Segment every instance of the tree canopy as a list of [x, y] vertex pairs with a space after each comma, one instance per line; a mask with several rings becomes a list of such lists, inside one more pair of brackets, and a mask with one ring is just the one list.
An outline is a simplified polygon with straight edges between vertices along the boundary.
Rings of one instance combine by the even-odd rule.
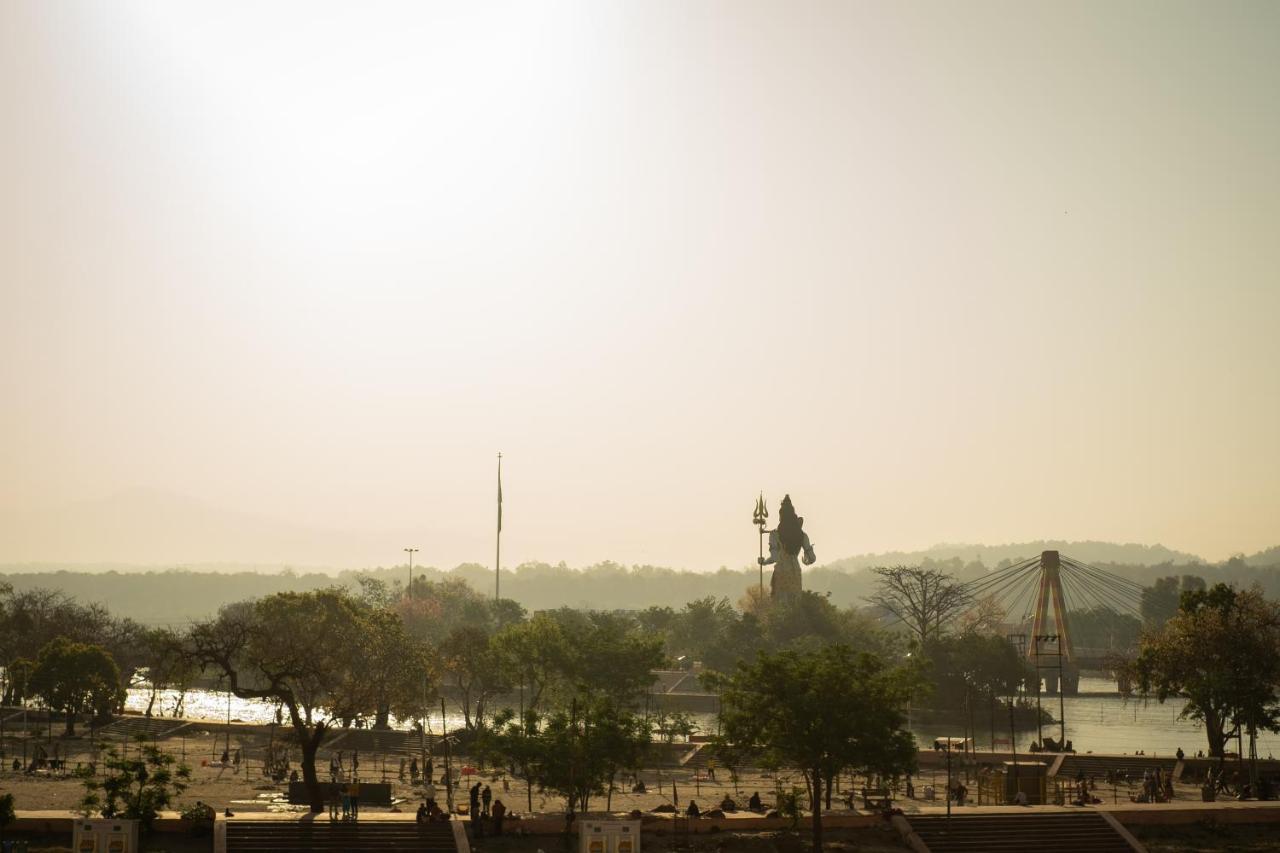
[[1239, 591], [1222, 583], [1206, 590], [1193, 588], [1183, 591], [1177, 613], [1159, 628], [1145, 630], [1133, 669], [1137, 685], [1163, 702], [1175, 696], [1185, 697], [1184, 716], [1204, 722], [1210, 755], [1223, 758], [1228, 740], [1242, 731], [1280, 731], [1280, 604], [1267, 599], [1257, 590]]
[[77, 642], [61, 636], [50, 641], [40, 650], [30, 675], [29, 689], [33, 694], [41, 697], [50, 709], [66, 712], [66, 735], [74, 736], [76, 716], [81, 713], [110, 714], [122, 700], [119, 669], [109, 653], [100, 646]]
[[813, 823], [813, 849], [818, 853], [822, 850], [822, 793], [837, 775], [851, 767], [892, 777], [913, 770], [916, 758], [914, 738], [906, 729], [905, 708], [917, 681], [911, 672], [886, 665], [879, 657], [836, 643], [809, 654], [788, 651], [760, 655], [721, 680], [723, 742], [731, 749], [756, 749], [775, 765], [797, 767], [803, 772], [809, 786]]

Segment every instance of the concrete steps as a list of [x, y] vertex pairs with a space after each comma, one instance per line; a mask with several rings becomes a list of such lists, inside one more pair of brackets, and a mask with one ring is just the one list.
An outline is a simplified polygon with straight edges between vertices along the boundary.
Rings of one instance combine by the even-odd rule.
[[1141, 780], [1146, 772], [1153, 772], [1158, 767], [1163, 775], [1174, 771], [1178, 759], [1172, 757], [1124, 756], [1106, 756], [1083, 754], [1065, 754], [1057, 770], [1056, 776], [1074, 779], [1082, 770], [1086, 777], [1094, 776], [1101, 781], [1110, 770], [1122, 779]]
[[409, 820], [381, 821], [376, 820], [332, 822], [325, 818], [312, 821], [260, 821], [236, 819], [226, 822], [226, 853], [303, 853], [307, 851], [321, 851], [325, 853], [380, 853], [384, 851], [421, 851], [425, 853], [458, 853], [451, 822], [438, 822], [421, 825]]
[[[439, 740], [437, 736], [394, 730], [349, 729], [340, 731], [333, 739], [325, 743], [324, 749], [329, 752], [343, 751], [349, 754], [354, 750], [365, 753], [371, 761], [373, 756], [380, 754], [422, 758], [422, 749], [424, 745], [429, 755], [433, 752]], [[435, 763], [442, 764], [443, 759], [435, 755]]]
[[158, 740], [171, 737], [191, 723], [182, 719], [138, 716], [119, 716], [111, 723], [95, 730], [95, 737], [109, 742], [123, 740], [133, 741], [140, 735], [149, 740]]
[[1081, 853], [1133, 853], [1134, 849], [1099, 812], [1082, 811], [1078, 813], [1051, 813], [954, 815], [948, 820], [944, 815], [908, 816], [908, 823], [932, 853]]

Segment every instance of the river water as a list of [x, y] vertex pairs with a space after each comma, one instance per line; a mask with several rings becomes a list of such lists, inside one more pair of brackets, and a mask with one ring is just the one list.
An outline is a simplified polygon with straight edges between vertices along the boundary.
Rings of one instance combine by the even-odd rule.
[[[1082, 677], [1079, 696], [1064, 697], [1066, 734], [1078, 752], [1131, 753], [1142, 749], [1147, 755], [1172, 755], [1180, 746], [1189, 756], [1208, 747], [1201, 724], [1193, 720], [1179, 718], [1182, 700], [1172, 700], [1163, 704], [1140, 698], [1127, 698], [1115, 691], [1114, 682], [1107, 679]], [[241, 700], [221, 691], [193, 690], [186, 695], [185, 719], [223, 721], [230, 719], [251, 723], [269, 723], [275, 719], [275, 705], [259, 700]], [[911, 728], [921, 746], [930, 745], [935, 737], [962, 736], [964, 726], [929, 723], [912, 719]], [[992, 716], [989, 708], [975, 707], [973, 715], [976, 748], [990, 749]], [[1280, 736], [1266, 733], [1258, 736], [1259, 757], [1280, 756]], [[129, 690], [126, 708], [142, 712], [147, 706], [149, 690], [140, 688]], [[694, 714], [694, 721], [702, 734], [716, 734], [715, 714]], [[998, 749], [1007, 748], [999, 740], [1009, 738], [1008, 716], [997, 714], [994, 723]], [[162, 692], [153, 711], [168, 715], [177, 696], [171, 692]], [[1035, 728], [1017, 731], [1017, 751], [1026, 751], [1037, 735]], [[1056, 720], [1059, 715], [1059, 699], [1043, 694], [1040, 703]], [[464, 725], [459, 708], [450, 707], [445, 720], [450, 730]], [[1056, 739], [1060, 735], [1057, 722], [1044, 725], [1044, 734]], [[428, 722], [430, 732], [441, 732], [441, 717], [438, 713]], [[393, 726], [409, 727], [393, 719]]]

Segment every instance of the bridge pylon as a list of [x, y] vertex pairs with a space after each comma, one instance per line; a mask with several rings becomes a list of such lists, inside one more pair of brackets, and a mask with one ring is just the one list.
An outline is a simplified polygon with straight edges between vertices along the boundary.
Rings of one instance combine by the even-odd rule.
[[1027, 646], [1027, 658], [1036, 668], [1038, 677], [1042, 672], [1047, 692], [1052, 696], [1060, 690], [1066, 695], [1078, 695], [1080, 674], [1074, 654], [1065, 605], [1061, 574], [1061, 559], [1058, 551], [1045, 551], [1041, 553], [1039, 582], [1036, 594], [1031, 641]]

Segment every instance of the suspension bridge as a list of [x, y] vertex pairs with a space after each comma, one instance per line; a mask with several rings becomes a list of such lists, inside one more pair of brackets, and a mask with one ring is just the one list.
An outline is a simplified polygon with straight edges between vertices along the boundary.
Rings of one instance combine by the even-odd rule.
[[1052, 551], [1046, 551], [1037, 556], [991, 572], [986, 576], [964, 584], [962, 588], [970, 601], [992, 600], [1004, 611], [1009, 639], [1039, 672], [1048, 693], [1078, 694], [1081, 670], [1111, 671], [1116, 655], [1127, 649], [1078, 647], [1074, 645], [1069, 615], [1072, 611], [1103, 610], [1139, 617], [1143, 585]]

